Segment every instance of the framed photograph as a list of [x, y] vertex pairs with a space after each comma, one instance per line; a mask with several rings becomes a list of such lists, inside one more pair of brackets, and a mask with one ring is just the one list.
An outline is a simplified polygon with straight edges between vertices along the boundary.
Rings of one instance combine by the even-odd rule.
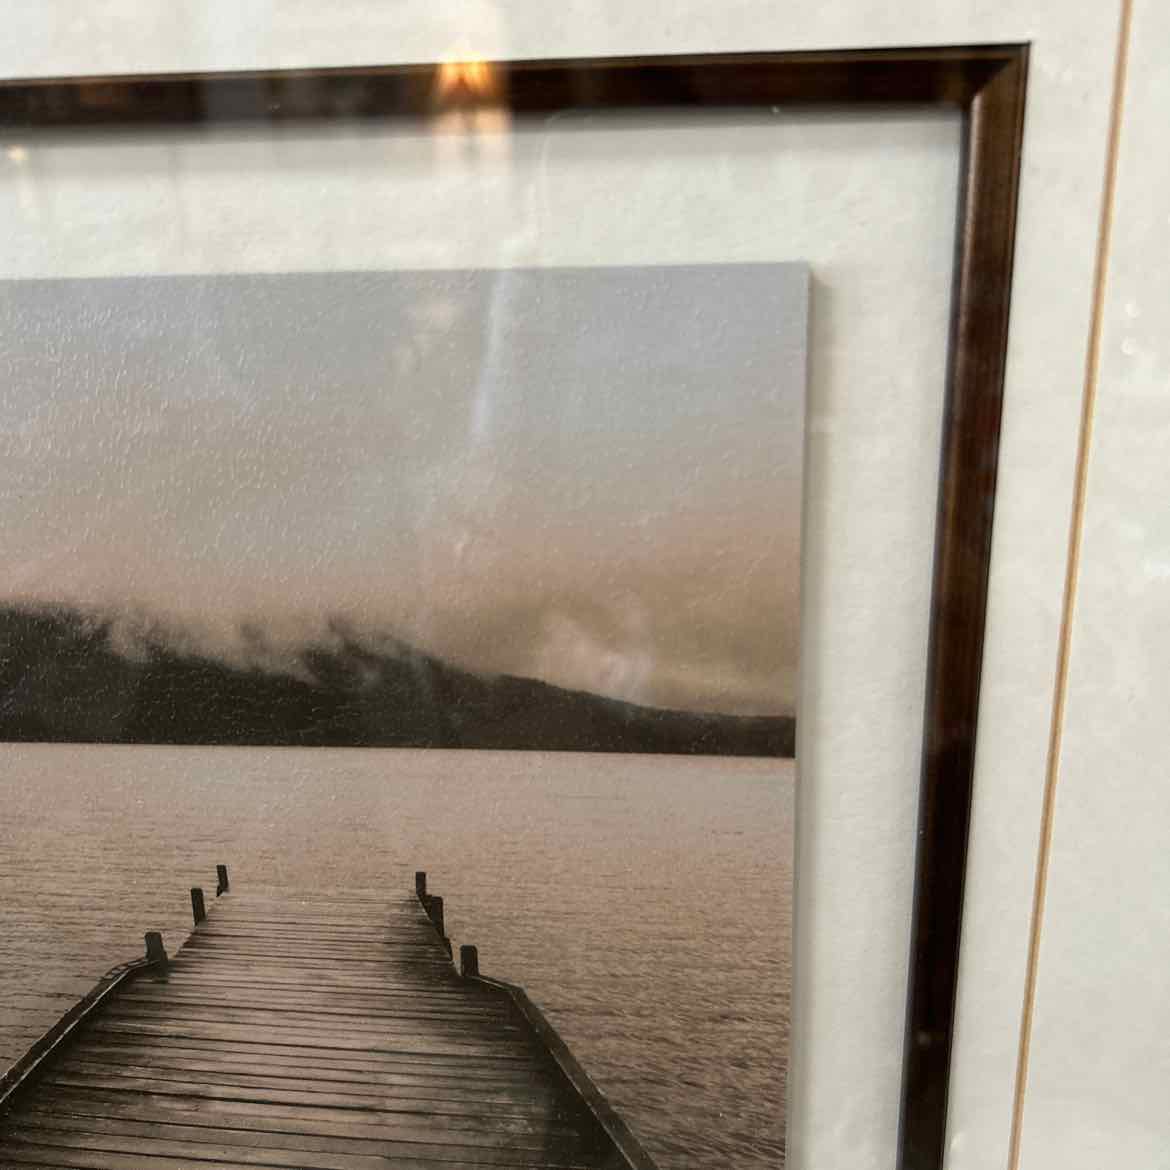
[[[922, 773], [904, 780], [920, 809], [901, 1098], [900, 1167], [942, 1167], [1028, 51], [1009, 47], [506, 62], [16, 82], [0, 86], [5, 209], [20, 223], [1, 285], [0, 736], [5, 742], [6, 900], [21, 928], [0, 971], [0, 1152], [21, 1164], [372, 1165], [783, 1166], [792, 980], [792, 881], [798, 802], [816, 799], [797, 763], [809, 745], [800, 696], [801, 533], [810, 505], [809, 437], [827, 416], [809, 407], [810, 334], [832, 309], [815, 257], [719, 249], [721, 220], [761, 226], [774, 182], [791, 201], [825, 199], [798, 162], [779, 165], [767, 144], [788, 125], [829, 154], [832, 118], [952, 119], [958, 153], [953, 273], [936, 404], [938, 477], [926, 685], [905, 720], [923, 728]], [[659, 229], [673, 245], [647, 260], [637, 240]], [[558, 261], [576, 229], [589, 247], [573, 264]], [[712, 231], [693, 234], [696, 205]]]

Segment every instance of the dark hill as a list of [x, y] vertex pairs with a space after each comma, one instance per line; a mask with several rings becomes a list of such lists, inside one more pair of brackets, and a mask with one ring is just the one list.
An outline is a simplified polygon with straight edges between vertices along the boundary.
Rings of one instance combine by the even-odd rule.
[[646, 708], [525, 678], [477, 676], [400, 644], [387, 652], [373, 651], [354, 634], [335, 627], [329, 645], [308, 645], [301, 651], [293, 673], [233, 665], [169, 646], [164, 635], [144, 635], [133, 658], [117, 653], [110, 644], [111, 623], [69, 610], [17, 608], [0, 609], [0, 741], [530, 749], [768, 756], [791, 756], [794, 749], [794, 720], [783, 717], [737, 717]]

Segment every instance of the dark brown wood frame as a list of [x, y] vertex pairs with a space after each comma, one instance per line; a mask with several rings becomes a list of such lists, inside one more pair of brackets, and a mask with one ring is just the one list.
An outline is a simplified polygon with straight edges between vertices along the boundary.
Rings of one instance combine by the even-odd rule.
[[1025, 45], [501, 62], [466, 71], [437, 64], [263, 72], [28, 80], [0, 84], [0, 130], [220, 123], [275, 123], [423, 115], [454, 105], [504, 105], [519, 114], [539, 114], [569, 108], [888, 107], [953, 108], [964, 116], [962, 174], [938, 511], [901, 1114], [899, 1166], [902, 1170], [939, 1170], [943, 1163], [960, 931], [980, 684], [1028, 51]]

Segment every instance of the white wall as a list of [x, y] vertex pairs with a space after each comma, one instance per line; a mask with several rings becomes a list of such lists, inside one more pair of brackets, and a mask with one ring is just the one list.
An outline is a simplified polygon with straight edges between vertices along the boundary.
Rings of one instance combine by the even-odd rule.
[[[1158, 761], [1159, 684], [1165, 685], [1170, 527], [1166, 524], [1167, 338], [1166, 251], [1167, 82], [1160, 56], [1170, 29], [1155, 0], [1138, 0], [1089, 480], [1046, 901], [1042, 918], [1029, 1075], [1017, 1096], [1017, 1064], [1027, 996], [1035, 878], [1046, 840], [1043, 814], [1064, 605], [1064, 586], [1121, 0], [1071, 5], [1062, 0], [839, 0], [823, 5], [783, 5], [767, 0], [537, 4], [533, 0], [321, 5], [303, 0], [192, 0], [160, 6], [141, 0], [106, 0], [101, 4], [0, 2], [2, 77], [418, 60], [1032, 40], [1033, 46], [1024, 165], [950, 1123], [950, 1166], [994, 1170], [1009, 1166], [1016, 1120], [1024, 1166], [1155, 1165], [1168, 1144], [1163, 968], [1170, 966], [1165, 914], [1147, 893], [1169, 885], [1157, 825], [1168, 820]], [[865, 743], [837, 740], [822, 697], [845, 694], [841, 629], [862, 631], [866, 645], [894, 647], [899, 666], [861, 688], [870, 716], [912, 711], [923, 632], [871, 599], [913, 597], [927, 552], [917, 536], [905, 565], [883, 562], [869, 578], [841, 563], [840, 549], [865, 548], [868, 516], [826, 506], [829, 490], [864, 499], [864, 468], [839, 447], [810, 484], [826, 528], [807, 541], [803, 749], [791, 1130], [792, 1164], [802, 1170], [891, 1166], [895, 1127], [914, 780], [913, 727], [904, 726], [878, 768], [858, 767]], [[821, 319], [821, 369], [850, 347], [850, 319]], [[842, 202], [848, 230], [860, 232], [871, 209], [863, 199]], [[931, 484], [908, 478], [903, 499], [913, 529], [912, 487], [929, 497]], [[825, 760], [806, 737], [821, 712], [824, 722]], [[825, 219], [823, 248], [849, 237]], [[894, 425], [872, 439], [907, 442]], [[145, 269], [160, 263], [157, 247], [138, 259]], [[909, 401], [907, 409], [927, 429], [930, 419]], [[63, 258], [91, 268], [95, 253]], [[869, 234], [881, 246], [885, 224], [875, 222]]]
[[1043, 899], [1033, 1020], [1021, 1133], [1021, 1165], [1029, 1170], [1086, 1170], [1114, 1166], [1138, 1169], [1170, 1166], [1170, 723], [1170, 119], [1170, 9], [1160, 0], [1136, 0], [1129, 40], [1129, 64], [1123, 99], [1111, 241], [1103, 291], [1099, 360], [1087, 455], [1082, 537], [1071, 617], [1069, 669], [1054, 797], [1046, 891]]

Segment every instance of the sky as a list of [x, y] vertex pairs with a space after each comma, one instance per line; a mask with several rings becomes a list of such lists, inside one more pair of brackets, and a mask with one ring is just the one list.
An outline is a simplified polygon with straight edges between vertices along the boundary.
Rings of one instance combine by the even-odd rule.
[[334, 616], [372, 634], [390, 634], [474, 671], [525, 675], [649, 705], [745, 714], [791, 713], [796, 695], [800, 510], [807, 325], [807, 269], [797, 264], [147, 277], [0, 282], [0, 602], [65, 603], [119, 615], [155, 614], [211, 653], [238, 660], [242, 622], [261, 628], [272, 645], [294, 647], [319, 635]]

